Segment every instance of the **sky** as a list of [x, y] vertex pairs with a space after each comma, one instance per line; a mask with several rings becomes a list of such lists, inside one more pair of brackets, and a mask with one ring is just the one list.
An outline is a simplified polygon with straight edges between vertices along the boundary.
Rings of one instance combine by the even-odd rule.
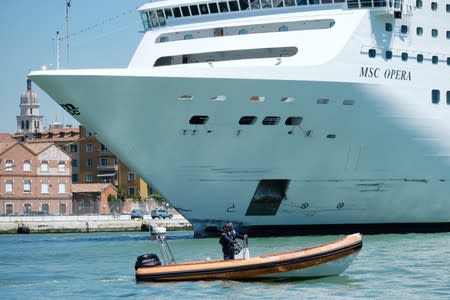
[[[56, 69], [57, 63], [56, 31], [60, 31], [60, 68], [72, 69], [85, 68], [118, 68], [127, 66], [142, 37], [142, 24], [136, 8], [149, 1], [143, 0], [71, 0], [69, 10], [69, 55], [67, 55], [66, 22], [66, 0], [1, 0], [2, 8], [0, 12], [0, 71], [0, 133], [15, 133], [17, 129], [16, 122], [16, 116], [20, 114], [20, 96], [26, 89], [27, 74], [33, 70], [38, 70], [45, 66], [49, 69]], [[48, 127], [54, 120], [77, 127], [78, 123], [44, 92], [37, 85], [33, 84], [32, 89], [37, 93], [40, 103], [40, 114], [44, 116], [44, 126]]]

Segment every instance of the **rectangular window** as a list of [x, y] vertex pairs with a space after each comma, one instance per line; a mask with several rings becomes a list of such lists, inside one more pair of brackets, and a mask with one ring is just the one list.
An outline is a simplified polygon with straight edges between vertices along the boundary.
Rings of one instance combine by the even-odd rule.
[[87, 176], [86, 174], [86, 183], [92, 183], [93, 181], [93, 175], [92, 174], [88, 174]]
[[135, 188], [134, 187], [130, 187], [129, 189], [128, 187], [128, 196], [132, 196], [135, 195]]
[[5, 214], [8, 215], [12, 215], [13, 213], [13, 204], [8, 203], [8, 204], [5, 205]]
[[92, 159], [88, 159], [86, 160], [86, 164], [88, 167], [92, 167], [93, 166], [93, 162]]
[[66, 166], [64, 161], [59, 161], [58, 166], [58, 172], [64, 173], [65, 171], [66, 173]]
[[5, 163], [5, 171], [13, 171], [13, 160], [6, 160]]
[[128, 175], [128, 181], [134, 181], [135, 179], [135, 173], [131, 172], [129, 172]]
[[5, 192], [8, 193], [13, 193], [13, 181], [11, 180], [6, 180], [5, 183]]
[[438, 36], [438, 30], [436, 29], [432, 29], [432, 37], [435, 38]]
[[31, 180], [24, 180], [23, 183], [23, 189], [24, 193], [31, 193]]
[[416, 30], [416, 32], [418, 36], [422, 36], [423, 34], [423, 28], [421, 27], [417, 27]]
[[434, 104], [438, 104], [440, 101], [440, 91], [438, 90], [432, 90], [432, 103]]
[[61, 193], [59, 194], [65, 193], [66, 189], [66, 185], [65, 181], [61, 180], [60, 180], [58, 184], [58, 193]]
[[24, 163], [23, 167], [23, 171], [29, 172], [30, 170], [31, 172], [31, 162], [29, 160], [25, 160]]
[[41, 166], [40, 168], [41, 172], [47, 172], [49, 171], [48, 166], [48, 161], [43, 161], [41, 162]]
[[101, 160], [101, 166], [107, 166], [108, 164], [108, 158], [102, 157]]
[[44, 194], [48, 194], [49, 192], [49, 187], [48, 180], [42, 180], [41, 185], [41, 193]]
[[76, 159], [72, 159], [71, 165], [73, 166], [71, 167], [78, 167], [78, 160]]
[[86, 144], [86, 152], [93, 152], [93, 144]]
[[392, 59], [392, 51], [388, 50], [385, 52], [385, 55], [386, 59]]
[[70, 151], [71, 153], [75, 153], [79, 151], [78, 150], [77, 144], [71, 144], [70, 147]]
[[438, 6], [437, 2], [431, 2], [431, 9], [434, 11], [436, 11]]
[[72, 182], [74, 183], [78, 183], [78, 174], [74, 173], [76, 174], [72, 174]]

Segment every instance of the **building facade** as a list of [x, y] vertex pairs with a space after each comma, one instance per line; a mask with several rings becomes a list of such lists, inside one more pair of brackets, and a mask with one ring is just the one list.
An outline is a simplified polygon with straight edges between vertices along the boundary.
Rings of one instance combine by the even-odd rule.
[[72, 206], [71, 157], [58, 147], [51, 143], [35, 143], [19, 142], [9, 135], [1, 134], [0, 143], [0, 201], [1, 213], [5, 215], [29, 215], [42, 214], [63, 215], [72, 213]]

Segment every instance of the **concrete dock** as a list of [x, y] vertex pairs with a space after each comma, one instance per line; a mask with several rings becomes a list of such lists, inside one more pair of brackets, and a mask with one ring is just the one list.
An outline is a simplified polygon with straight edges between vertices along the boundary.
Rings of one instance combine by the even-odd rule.
[[131, 219], [130, 215], [98, 215], [76, 216], [6, 216], [0, 217], [0, 233], [17, 233], [21, 230], [31, 233], [57, 233], [80, 232], [115, 232], [148, 230], [149, 226], [154, 227], [165, 227], [169, 230], [191, 230], [192, 226], [185, 218], [178, 214], [174, 214], [173, 219], [151, 219], [150, 215], [145, 215], [143, 219]]

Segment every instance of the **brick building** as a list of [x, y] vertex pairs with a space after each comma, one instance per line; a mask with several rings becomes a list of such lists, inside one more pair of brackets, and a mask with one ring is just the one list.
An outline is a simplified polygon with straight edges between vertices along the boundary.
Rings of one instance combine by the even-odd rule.
[[72, 188], [73, 196], [73, 214], [108, 214], [112, 213], [113, 208], [108, 202], [108, 196], [110, 195], [117, 196], [117, 190], [115, 186], [110, 183], [93, 183], [91, 184], [73, 184]]
[[15, 139], [9, 134], [0, 134], [0, 203], [1, 213], [6, 215], [25, 214], [52, 214], [56, 215], [72, 213], [72, 208], [71, 157], [58, 147], [51, 143], [34, 143], [20, 142]]

